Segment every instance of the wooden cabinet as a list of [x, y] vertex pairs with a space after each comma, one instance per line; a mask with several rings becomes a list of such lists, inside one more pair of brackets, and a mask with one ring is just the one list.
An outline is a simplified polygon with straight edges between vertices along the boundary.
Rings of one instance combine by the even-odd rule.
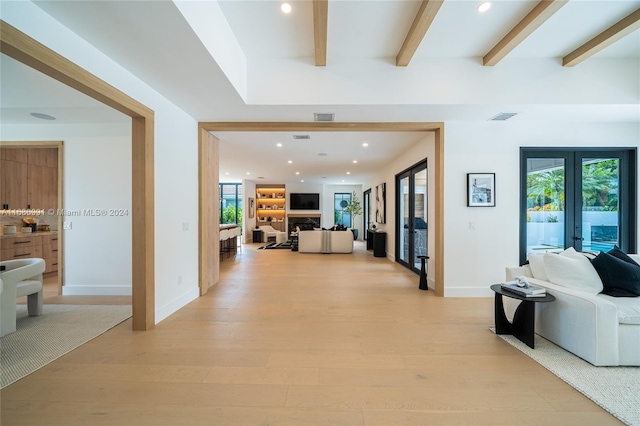
[[256, 185], [256, 215], [257, 225], [271, 225], [275, 230], [286, 232], [286, 189], [284, 184], [274, 185]]
[[58, 148], [1, 148], [2, 153], [0, 161], [0, 207], [7, 209], [46, 209], [58, 207]]
[[47, 235], [27, 235], [12, 237], [7, 237], [0, 239], [1, 243], [0, 260], [10, 260], [28, 258], [44, 258], [46, 265], [45, 273], [54, 272], [58, 272], [59, 256], [59, 247], [58, 234], [55, 232]]

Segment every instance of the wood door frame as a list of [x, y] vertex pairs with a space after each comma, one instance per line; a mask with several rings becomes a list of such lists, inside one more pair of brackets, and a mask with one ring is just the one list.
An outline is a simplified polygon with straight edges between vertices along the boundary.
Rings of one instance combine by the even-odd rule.
[[132, 118], [132, 296], [133, 330], [147, 330], [153, 328], [155, 324], [154, 241], [154, 111], [20, 31], [4, 21], [0, 20], [0, 52]]
[[[367, 122], [325, 123], [313, 122], [309, 123], [299, 122], [200, 122], [198, 126], [200, 154], [205, 156], [214, 155], [205, 146], [208, 132], [226, 131], [295, 132], [299, 131], [354, 132], [417, 132], [434, 133], [435, 141], [435, 160], [433, 164], [435, 175], [435, 214], [434, 221], [435, 243], [434, 270], [436, 295], [444, 297], [444, 122]], [[200, 242], [209, 241], [208, 245], [211, 251], [200, 250], [199, 256], [200, 276], [200, 295], [206, 294], [208, 288], [219, 280], [219, 247], [217, 239], [213, 235], [216, 229], [206, 229], [201, 226], [199, 232]], [[217, 199], [213, 199], [211, 191], [207, 189], [205, 182], [201, 178], [199, 190], [200, 212], [201, 219], [205, 214], [219, 217], [219, 207]], [[200, 176], [213, 174], [208, 168], [213, 162], [207, 158], [200, 158], [199, 171]], [[214, 170], [215, 177], [218, 181], [218, 170]], [[217, 149], [215, 152], [217, 165]], [[210, 257], [213, 253], [213, 263]]]
[[[57, 209], [63, 208], [63, 188], [64, 190], [63, 179], [64, 175], [63, 170], [63, 141], [7, 141], [9, 142], [0, 141], [0, 148], [57, 148], [57, 154]], [[62, 228], [63, 217], [59, 214], [57, 217], [58, 241], [58, 268], [57, 275], [58, 295], [62, 295], [62, 287], [64, 284], [64, 249]]]

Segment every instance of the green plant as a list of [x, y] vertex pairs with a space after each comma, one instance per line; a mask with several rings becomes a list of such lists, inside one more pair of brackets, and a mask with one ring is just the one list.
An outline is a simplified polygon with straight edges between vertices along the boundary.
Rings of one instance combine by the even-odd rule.
[[558, 222], [558, 218], [557, 215], [549, 215], [547, 218], [547, 222], [553, 223], [557, 223]]
[[352, 220], [352, 228], [357, 229], [355, 225], [355, 217], [362, 214], [362, 207], [360, 202], [358, 199], [355, 191], [353, 191], [351, 199], [344, 208], [344, 211], [351, 214]]

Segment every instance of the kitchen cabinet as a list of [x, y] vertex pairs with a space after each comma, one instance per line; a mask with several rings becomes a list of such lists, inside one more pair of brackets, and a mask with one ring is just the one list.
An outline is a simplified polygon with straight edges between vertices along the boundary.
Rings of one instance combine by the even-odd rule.
[[2, 148], [0, 163], [0, 205], [5, 209], [41, 209], [58, 208], [58, 148]]
[[0, 260], [9, 260], [29, 258], [41, 258], [45, 260], [46, 266], [44, 273], [57, 272], [59, 261], [59, 248], [58, 233], [54, 231], [43, 234], [37, 233], [32, 235], [28, 234], [17, 234], [14, 236], [4, 236], [0, 241]]

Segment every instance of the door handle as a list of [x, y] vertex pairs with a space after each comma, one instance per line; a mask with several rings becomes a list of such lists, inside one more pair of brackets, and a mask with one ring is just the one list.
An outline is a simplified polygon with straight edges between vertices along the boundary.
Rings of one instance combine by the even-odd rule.
[[584, 241], [584, 238], [576, 236], [575, 235], [574, 240], [579, 241]]

